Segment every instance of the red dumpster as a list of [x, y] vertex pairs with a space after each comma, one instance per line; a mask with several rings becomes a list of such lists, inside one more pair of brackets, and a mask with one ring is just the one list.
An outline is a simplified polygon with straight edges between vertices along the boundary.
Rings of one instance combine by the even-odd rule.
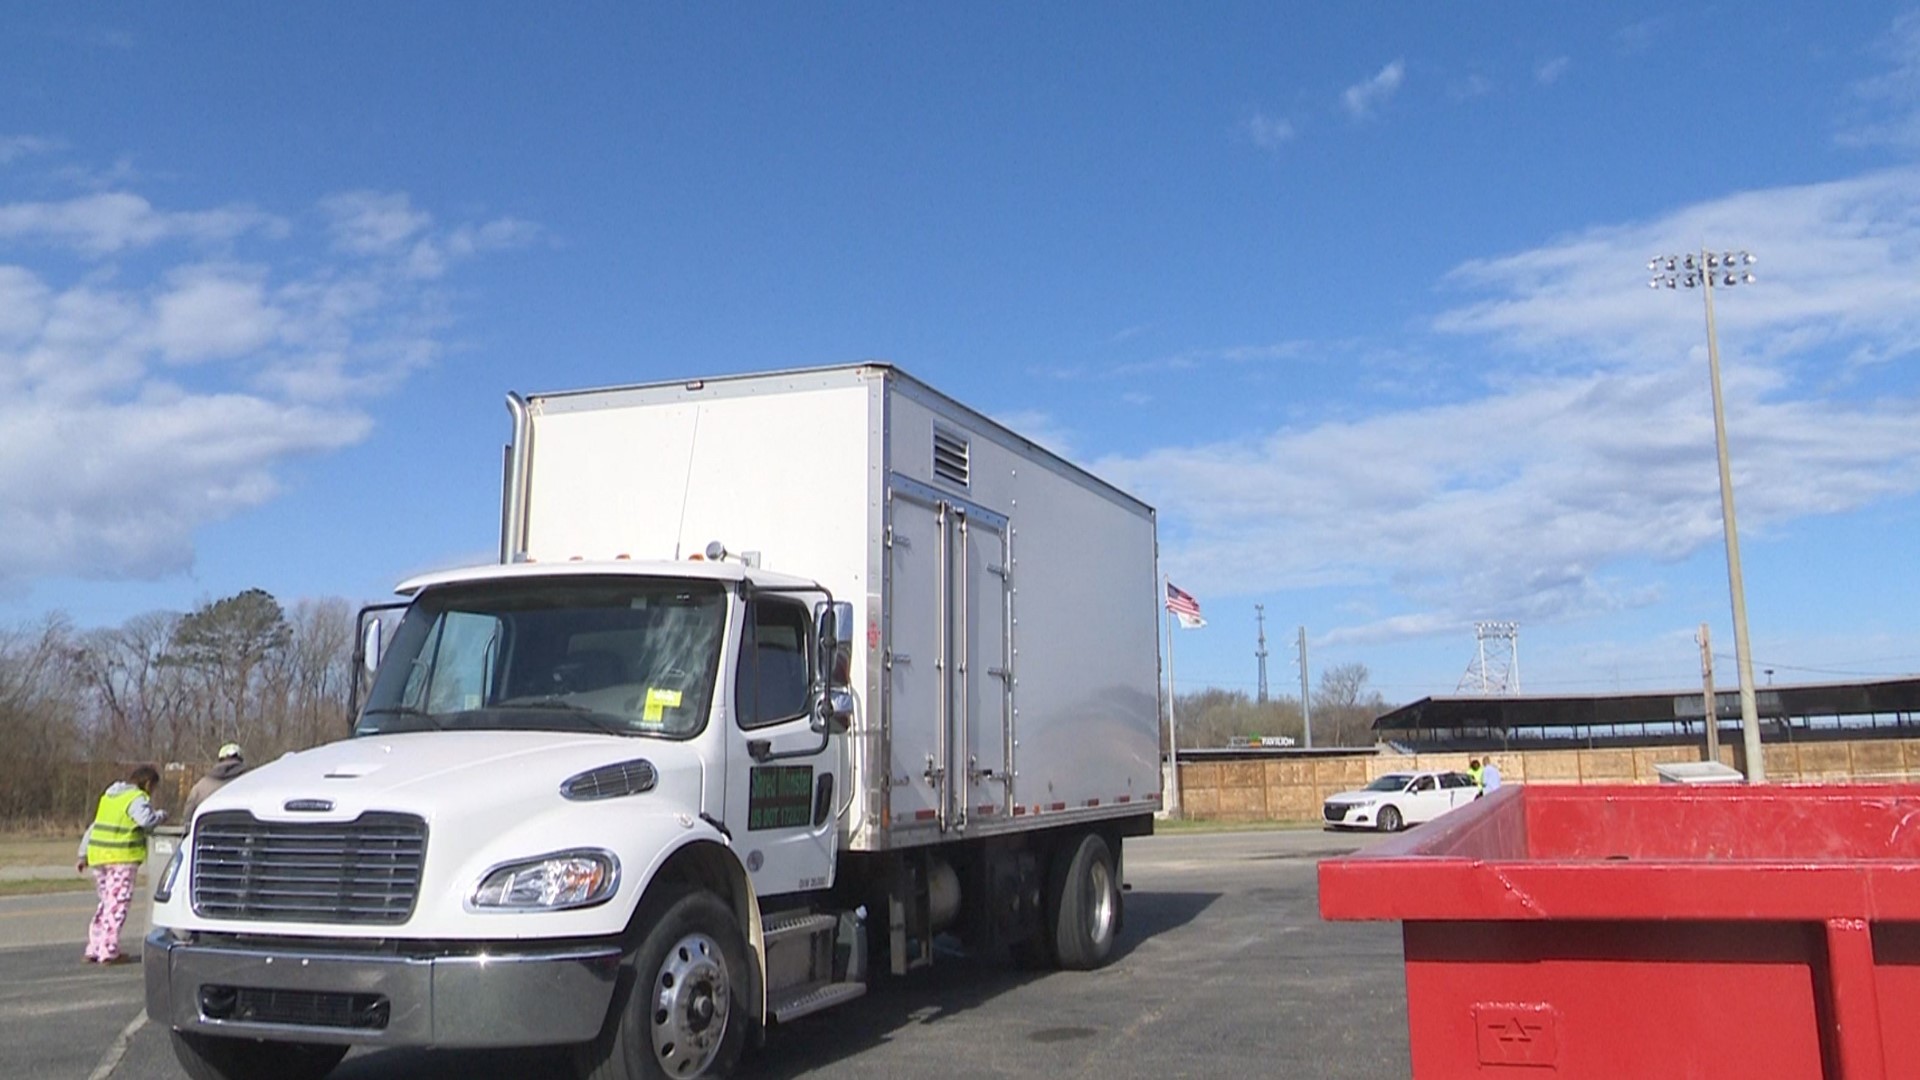
[[1415, 1077], [1819, 1077], [1854, 1080], [1920, 1076], [1920, 786], [1588, 787], [1507, 786], [1470, 806], [1354, 855], [1319, 865], [1320, 911], [1325, 919], [1403, 921], [1411, 1054]]

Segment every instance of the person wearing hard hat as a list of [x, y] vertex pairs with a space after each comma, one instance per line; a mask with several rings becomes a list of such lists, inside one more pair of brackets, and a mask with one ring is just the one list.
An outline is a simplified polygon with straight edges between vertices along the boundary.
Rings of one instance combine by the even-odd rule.
[[147, 856], [147, 832], [165, 820], [167, 813], [152, 806], [151, 796], [160, 774], [151, 764], [134, 767], [125, 780], [110, 785], [98, 800], [95, 820], [82, 837], [76, 867], [81, 872], [91, 871], [95, 879], [98, 904], [90, 928], [84, 959], [90, 963], [119, 964], [128, 959], [119, 951], [119, 935], [127, 917], [135, 875]]
[[247, 771], [241, 748], [237, 743], [229, 742], [219, 748], [216, 762], [212, 769], [195, 783], [189, 793], [183, 813], [183, 819], [190, 828], [195, 810], [208, 797], [229, 781]]

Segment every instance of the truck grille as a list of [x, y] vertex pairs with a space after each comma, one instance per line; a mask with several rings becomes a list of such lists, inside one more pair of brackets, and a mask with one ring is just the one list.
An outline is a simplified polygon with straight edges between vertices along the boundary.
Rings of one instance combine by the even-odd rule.
[[377, 994], [263, 989], [209, 985], [202, 988], [200, 1002], [203, 1016], [211, 1020], [368, 1030], [384, 1030], [390, 1021], [391, 1005], [386, 996]]
[[211, 918], [331, 923], [401, 924], [410, 917], [418, 892], [427, 839], [426, 821], [414, 815], [368, 811], [349, 823], [262, 822], [246, 811], [223, 811], [202, 815], [193, 826], [192, 902], [196, 913]]

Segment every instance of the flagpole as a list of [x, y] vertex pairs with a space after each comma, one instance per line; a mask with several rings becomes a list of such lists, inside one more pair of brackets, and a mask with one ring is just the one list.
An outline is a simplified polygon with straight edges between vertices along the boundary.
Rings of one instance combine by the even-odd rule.
[[1175, 708], [1174, 658], [1173, 651], [1173, 617], [1165, 602], [1165, 597], [1170, 595], [1166, 590], [1171, 581], [1163, 576], [1163, 612], [1167, 627], [1167, 710], [1169, 737], [1170, 800], [1168, 811], [1174, 817], [1182, 816], [1182, 804], [1177, 743], [1177, 716]]

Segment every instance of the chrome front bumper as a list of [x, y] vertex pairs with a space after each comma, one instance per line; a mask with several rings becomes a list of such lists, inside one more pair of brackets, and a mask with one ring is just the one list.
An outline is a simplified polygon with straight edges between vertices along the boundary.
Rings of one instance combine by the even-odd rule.
[[148, 1018], [182, 1031], [303, 1042], [426, 1047], [508, 1047], [584, 1042], [598, 1035], [609, 1010], [622, 955], [612, 944], [489, 952], [477, 943], [471, 952], [423, 957], [191, 944], [163, 927], [146, 937], [143, 961]]

